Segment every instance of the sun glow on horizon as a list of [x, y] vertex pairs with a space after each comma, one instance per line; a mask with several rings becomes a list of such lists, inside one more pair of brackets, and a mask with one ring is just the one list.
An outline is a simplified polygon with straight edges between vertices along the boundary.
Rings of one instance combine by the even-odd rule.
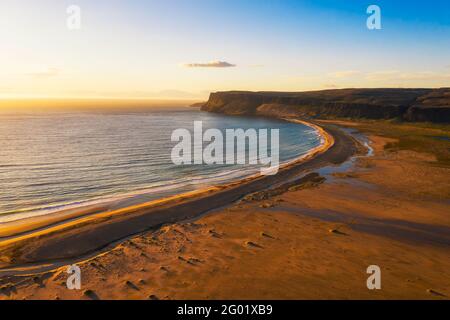
[[450, 3], [434, 4], [434, 8], [416, 1], [378, 1], [382, 11], [383, 30], [369, 31], [365, 23], [367, 17], [365, 0], [356, 0], [350, 4], [285, 0], [277, 2], [247, 1], [198, 1], [193, 5], [183, 1], [96, 1], [78, 0], [77, 4], [81, 9], [81, 30], [69, 30], [66, 25], [68, 1], [51, 0], [35, 2], [22, 0], [4, 0], [0, 5], [0, 36], [2, 40], [0, 63], [0, 99], [20, 100], [63, 99], [142, 99], [201, 101], [207, 99], [210, 92], [234, 90], [267, 91], [300, 91], [356, 87], [450, 87], [450, 66], [447, 59], [450, 54], [450, 18], [441, 13], [450, 10]]
[[155, 108], [176, 107], [188, 107], [194, 103], [199, 102], [198, 100], [168, 99], [155, 99], [133, 98], [126, 99], [122, 98], [109, 99], [107, 98], [67, 98], [63, 99], [59, 98], [55, 99], [33, 98], [25, 99], [0, 99], [0, 112], [9, 112], [48, 111], [95, 111], [108, 110], [131, 111], [137, 111]]

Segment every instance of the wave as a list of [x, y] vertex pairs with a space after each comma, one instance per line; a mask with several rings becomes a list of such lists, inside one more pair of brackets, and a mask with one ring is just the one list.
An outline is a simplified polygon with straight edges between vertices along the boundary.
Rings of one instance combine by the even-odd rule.
[[[119, 193], [84, 199], [66, 202], [57, 203], [41, 206], [26, 207], [10, 211], [0, 212], [0, 224], [54, 213], [61, 211], [73, 210], [96, 205], [104, 205], [113, 204], [120, 201], [132, 199], [139, 196], [154, 196], [154, 199], [196, 189], [200, 186], [214, 186], [221, 183], [227, 183], [237, 181], [253, 175], [259, 172], [260, 167], [250, 167], [230, 170], [221, 170], [212, 175], [204, 176], [205, 175], [191, 176], [171, 181], [163, 181], [152, 184], [146, 188], [124, 193]], [[287, 164], [300, 158], [308, 152], [304, 152], [296, 157], [285, 161], [279, 164], [281, 165]]]
[[[104, 170], [104, 165], [110, 165], [117, 169], [123, 169], [112, 174], [107, 170], [107, 176], [103, 173], [92, 176], [92, 171], [82, 172], [83, 176], [79, 184], [71, 180], [75, 175], [63, 176], [57, 181], [44, 181], [50, 177], [48, 173], [43, 174], [39, 173], [40, 181], [26, 178], [27, 188], [13, 197], [18, 201], [12, 204], [19, 209], [0, 211], [0, 224], [69, 210], [75, 210], [85, 207], [101, 205], [113, 206], [123, 201], [138, 201], [144, 197], [147, 200], [154, 200], [206, 187], [211, 187], [240, 180], [258, 173], [262, 166], [239, 166], [230, 167], [222, 165], [204, 170], [199, 167], [188, 170], [180, 168], [172, 172], [169, 166], [162, 166], [157, 154], [151, 159], [158, 162], [147, 163], [147, 166], [153, 166], [158, 174], [154, 179], [148, 176], [148, 172], [139, 170], [141, 159], [133, 159], [132, 165], [123, 163], [118, 159], [113, 162], [101, 163], [96, 169]], [[309, 127], [303, 127], [300, 134], [294, 132], [300, 128], [296, 125], [289, 133], [287, 142], [281, 141], [286, 145], [285, 149], [286, 155], [280, 165], [286, 164], [302, 157], [323, 142], [320, 133]], [[65, 174], [66, 172], [55, 169], [55, 164], [64, 165], [56, 159], [52, 159], [56, 161], [49, 163], [38, 162], [27, 164], [29, 169], [36, 165], [45, 166], [53, 166], [52, 170], [56, 170], [55, 174]], [[2, 179], [2, 172], [0, 169], [0, 184], [14, 183], [17, 176], [5, 171]], [[87, 165], [77, 163], [70, 164], [72, 169], [83, 168]], [[0, 199], [11, 199], [12, 195], [0, 193]], [[135, 149], [141, 152], [137, 155], [142, 156], [142, 145], [134, 145]], [[41, 190], [34, 190], [35, 186], [42, 187], [52, 187], [51, 189]], [[0, 168], [11, 169], [12, 165], [3, 164]], [[63, 183], [70, 184], [71, 189], [63, 189]], [[94, 182], [103, 181], [105, 185], [91, 185]], [[58, 192], [59, 199], [53, 196], [54, 189]], [[131, 174], [133, 179], [127, 179], [126, 173]], [[13, 190], [14, 184], [7, 189]], [[301, 142], [292, 140], [301, 138]], [[136, 190], [128, 191], [134, 186]], [[111, 138], [112, 143], [118, 141]], [[176, 179], [170, 180], [171, 175]], [[242, 127], [242, 123], [236, 127]], [[102, 150], [107, 154], [108, 150]], [[77, 160], [77, 154], [73, 155]], [[82, 185], [82, 189], [76, 189]], [[190, 122], [191, 118], [185, 121]], [[210, 117], [216, 115], [206, 115]]]

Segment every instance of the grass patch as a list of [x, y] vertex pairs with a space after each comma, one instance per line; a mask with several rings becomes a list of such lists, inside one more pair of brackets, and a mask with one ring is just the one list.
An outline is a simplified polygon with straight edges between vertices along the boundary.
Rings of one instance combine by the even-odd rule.
[[369, 134], [373, 134], [396, 139], [399, 141], [385, 144], [385, 150], [391, 151], [406, 150], [410, 150], [418, 152], [432, 154], [436, 157], [437, 161], [436, 165], [450, 167], [450, 125], [423, 123], [409, 123], [393, 121], [369, 121], [360, 123], [359, 129], [363, 132]]

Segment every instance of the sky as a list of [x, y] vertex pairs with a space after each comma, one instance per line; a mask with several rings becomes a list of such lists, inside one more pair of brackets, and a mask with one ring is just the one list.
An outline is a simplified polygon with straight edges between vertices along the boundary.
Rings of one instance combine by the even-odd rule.
[[[125, 1], [111, 0], [2, 0], [0, 4], [0, 98], [111, 98], [206, 99], [211, 91], [240, 90], [267, 91], [298, 91], [356, 87], [450, 87], [450, 1], [356, 0], [349, 1], [311, 0], [225, 0], [129, 0]], [[366, 25], [368, 5], [377, 4], [381, 10], [381, 30], [369, 30]], [[80, 29], [70, 30], [67, 26], [67, 9], [71, 4], [80, 7]]]

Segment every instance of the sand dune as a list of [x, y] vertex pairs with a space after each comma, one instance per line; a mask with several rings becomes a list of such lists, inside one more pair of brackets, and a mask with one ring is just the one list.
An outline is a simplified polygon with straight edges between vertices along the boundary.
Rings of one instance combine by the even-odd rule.
[[[1, 280], [0, 297], [6, 299], [262, 299], [448, 299], [450, 284], [450, 229], [448, 203], [448, 168], [430, 164], [436, 161], [433, 155], [411, 151], [386, 151], [384, 146], [393, 139], [370, 134], [375, 156], [365, 157], [362, 153], [353, 160], [353, 165], [334, 166], [331, 170], [316, 169], [310, 179], [295, 179], [279, 184], [270, 191], [257, 191], [233, 204], [192, 219], [169, 224], [118, 243], [104, 252], [75, 262], [82, 268], [82, 290], [67, 290], [66, 285], [68, 260], [58, 268], [50, 265], [48, 269], [33, 275], [4, 275]], [[366, 286], [366, 268], [373, 264], [380, 266], [382, 273], [382, 290], [368, 290]]]

